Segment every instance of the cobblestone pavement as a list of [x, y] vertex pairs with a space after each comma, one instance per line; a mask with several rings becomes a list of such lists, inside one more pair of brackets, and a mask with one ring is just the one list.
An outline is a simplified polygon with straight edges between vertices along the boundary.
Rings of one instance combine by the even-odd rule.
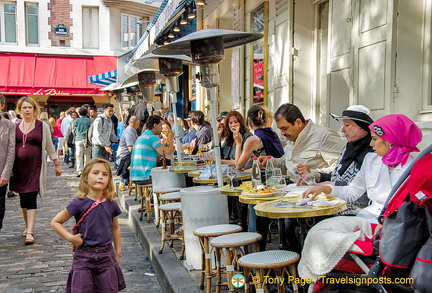
[[[44, 198], [38, 198], [38, 211], [34, 235], [35, 239], [35, 245], [25, 245], [21, 233], [24, 228], [18, 197], [6, 198], [6, 214], [3, 229], [0, 233], [0, 292], [5, 293], [38, 292], [64, 292], [67, 276], [70, 268], [72, 257], [71, 245], [52, 230], [50, 225], [51, 219], [69, 203], [75, 194], [79, 180], [73, 171], [66, 166], [62, 166], [63, 172], [62, 177], [55, 177], [53, 163], [48, 163], [48, 189]], [[125, 276], [127, 287], [123, 292], [162, 292], [150, 263], [147, 255], [138, 242], [124, 212], [120, 217], [122, 236], [122, 254], [121, 267]], [[73, 221], [69, 220], [65, 225], [70, 231]]]

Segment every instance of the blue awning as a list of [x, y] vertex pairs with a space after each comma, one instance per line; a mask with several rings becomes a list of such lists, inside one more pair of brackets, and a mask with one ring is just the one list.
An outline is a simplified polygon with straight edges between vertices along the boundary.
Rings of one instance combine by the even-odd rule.
[[107, 86], [117, 81], [117, 70], [114, 70], [107, 72], [96, 75], [90, 76], [88, 77], [90, 85], [91, 84], [93, 84], [101, 86]]

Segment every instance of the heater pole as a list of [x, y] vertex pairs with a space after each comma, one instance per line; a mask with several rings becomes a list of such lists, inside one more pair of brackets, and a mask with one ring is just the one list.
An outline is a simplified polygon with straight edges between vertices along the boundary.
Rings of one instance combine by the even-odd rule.
[[178, 83], [178, 77], [176, 76], [167, 76], [166, 79], [166, 89], [170, 96], [170, 100], [172, 108], [173, 113], [174, 125], [174, 129], [173, 129], [175, 136], [175, 140], [177, 153], [178, 161], [181, 162], [182, 158], [181, 145], [178, 131], [176, 131], [178, 127], [177, 115], [177, 111], [176, 107], [177, 99], [176, 95], [178, 91], [179, 86]]
[[216, 110], [216, 87], [209, 87], [211, 88], [207, 88], [207, 99], [209, 100], [210, 104], [210, 111], [213, 129], [213, 140], [215, 157], [215, 161], [216, 171], [217, 177], [218, 187], [222, 187], [223, 185], [223, 177], [221, 165], [221, 156], [219, 140], [217, 129]]

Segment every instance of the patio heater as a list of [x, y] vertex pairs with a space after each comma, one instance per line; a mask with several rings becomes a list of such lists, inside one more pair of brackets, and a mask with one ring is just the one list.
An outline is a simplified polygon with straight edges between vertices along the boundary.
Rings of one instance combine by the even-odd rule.
[[[169, 56], [163, 55], [147, 54], [137, 60], [153, 59], [157, 59], [159, 62], [159, 73], [165, 77], [166, 89], [170, 97], [170, 101], [173, 113], [174, 121], [174, 129], [178, 128], [176, 103], [177, 105], [177, 93], [179, 90], [179, 83], [178, 78], [183, 72], [183, 67], [182, 69], [183, 62], [191, 64], [191, 58], [187, 56], [183, 55]], [[182, 162], [180, 139], [178, 135], [177, 131], [175, 131], [175, 140], [178, 158], [178, 161]]]
[[216, 109], [216, 86], [220, 84], [218, 64], [224, 59], [224, 49], [235, 47], [252, 42], [264, 36], [259, 33], [249, 33], [238, 31], [215, 29], [207, 29], [194, 32], [167, 45], [158, 48], [153, 51], [154, 54], [165, 55], [173, 55], [186, 54], [192, 56], [192, 61], [200, 66], [200, 78], [202, 86], [206, 88], [207, 98], [210, 104], [211, 123], [213, 130], [213, 140], [215, 151], [216, 167], [218, 186], [223, 186], [223, 181], [221, 163], [220, 146], [217, 132]]

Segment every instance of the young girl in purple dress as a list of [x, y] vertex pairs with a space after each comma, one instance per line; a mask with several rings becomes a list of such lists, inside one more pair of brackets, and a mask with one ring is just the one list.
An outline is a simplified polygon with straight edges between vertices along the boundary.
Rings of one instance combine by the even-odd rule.
[[[121, 237], [118, 217], [122, 212], [114, 199], [115, 195], [112, 171], [107, 160], [96, 158], [88, 162], [84, 168], [78, 188], [77, 198], [73, 199], [65, 209], [55, 216], [51, 223], [54, 230], [76, 248], [73, 258], [72, 266], [67, 281], [66, 292], [117, 292], [122, 290], [126, 287], [123, 275], [119, 266], [121, 253]], [[68, 221], [73, 216], [78, 224], [75, 235], [66, 230], [63, 224]], [[78, 222], [84, 214], [84, 221]], [[92, 205], [97, 207], [91, 209]]]

